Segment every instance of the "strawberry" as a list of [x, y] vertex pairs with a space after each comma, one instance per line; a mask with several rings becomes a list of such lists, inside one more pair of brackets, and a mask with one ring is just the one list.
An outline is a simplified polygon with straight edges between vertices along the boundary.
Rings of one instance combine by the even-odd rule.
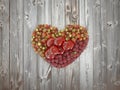
[[54, 43], [54, 38], [49, 38], [47, 41], [47, 46], [49, 47], [53, 45]]
[[65, 38], [63, 37], [59, 37], [55, 39], [54, 44], [58, 46], [61, 46], [62, 44], [65, 40]]
[[74, 44], [74, 42], [70, 40], [65, 42], [64, 42], [62, 47], [63, 47], [64, 50], [69, 50], [73, 48]]
[[59, 51], [57, 47], [56, 46], [52, 46], [45, 52], [45, 56], [46, 58], [51, 60], [52, 59], [56, 56], [55, 55], [59, 54]]

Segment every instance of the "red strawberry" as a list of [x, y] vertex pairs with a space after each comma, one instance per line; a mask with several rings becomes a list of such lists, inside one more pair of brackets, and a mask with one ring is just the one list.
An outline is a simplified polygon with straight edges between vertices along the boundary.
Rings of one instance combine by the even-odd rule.
[[47, 46], [49, 47], [53, 45], [54, 43], [54, 38], [51, 38], [47, 40]]
[[54, 58], [56, 54], [59, 54], [59, 50], [58, 49], [56, 46], [52, 46], [45, 52], [45, 56], [48, 60], [49, 58], [50, 60]]
[[64, 42], [62, 47], [63, 47], [64, 50], [68, 50], [72, 49], [74, 45], [73, 41], [69, 40], [69, 41]]
[[63, 37], [59, 37], [55, 39], [54, 44], [58, 46], [61, 46], [62, 44], [65, 40], [65, 38]]

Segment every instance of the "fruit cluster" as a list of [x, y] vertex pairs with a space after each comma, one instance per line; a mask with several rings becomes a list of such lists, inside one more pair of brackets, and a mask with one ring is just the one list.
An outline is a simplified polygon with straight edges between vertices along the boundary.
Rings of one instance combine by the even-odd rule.
[[88, 42], [88, 34], [86, 28], [83, 27], [79, 25], [67, 25], [65, 29], [63, 30], [57, 31], [59, 30], [55, 27], [49, 26], [51, 25], [44, 24], [42, 25], [38, 25], [38, 27], [33, 31], [32, 38], [32, 45], [35, 51], [43, 57], [46, 61], [50, 63], [54, 66], [58, 68], [64, 67], [73, 62], [81, 53], [85, 48]]

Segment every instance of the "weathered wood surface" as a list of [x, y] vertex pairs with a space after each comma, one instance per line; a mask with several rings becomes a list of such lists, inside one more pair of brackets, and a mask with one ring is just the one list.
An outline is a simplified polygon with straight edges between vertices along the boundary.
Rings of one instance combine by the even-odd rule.
[[[120, 90], [120, 0], [0, 0], [0, 90]], [[70, 65], [62, 69], [57, 69], [51, 66], [47, 63], [40, 57], [34, 52], [31, 46], [31, 34], [35, 27], [39, 24], [43, 24], [45, 23], [50, 24], [56, 26], [60, 29], [64, 28], [65, 25], [75, 23], [80, 24], [88, 28], [89, 35], [90, 39], [87, 48], [77, 60]]]

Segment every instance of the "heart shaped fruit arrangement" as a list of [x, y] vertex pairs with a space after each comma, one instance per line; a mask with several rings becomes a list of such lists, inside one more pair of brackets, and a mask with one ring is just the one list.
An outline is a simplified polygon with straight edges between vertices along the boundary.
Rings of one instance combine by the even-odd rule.
[[88, 37], [88, 33], [85, 27], [83, 27], [79, 25], [67, 25], [64, 30], [57, 31], [59, 30], [55, 27], [45, 24], [41, 25], [37, 25], [39, 26], [33, 31], [32, 36], [32, 45], [35, 51], [48, 62], [52, 65], [58, 68], [61, 68], [66, 66], [72, 63], [76, 58], [80, 56], [80, 55], [83, 51], [87, 45], [88, 43], [89, 38]]

